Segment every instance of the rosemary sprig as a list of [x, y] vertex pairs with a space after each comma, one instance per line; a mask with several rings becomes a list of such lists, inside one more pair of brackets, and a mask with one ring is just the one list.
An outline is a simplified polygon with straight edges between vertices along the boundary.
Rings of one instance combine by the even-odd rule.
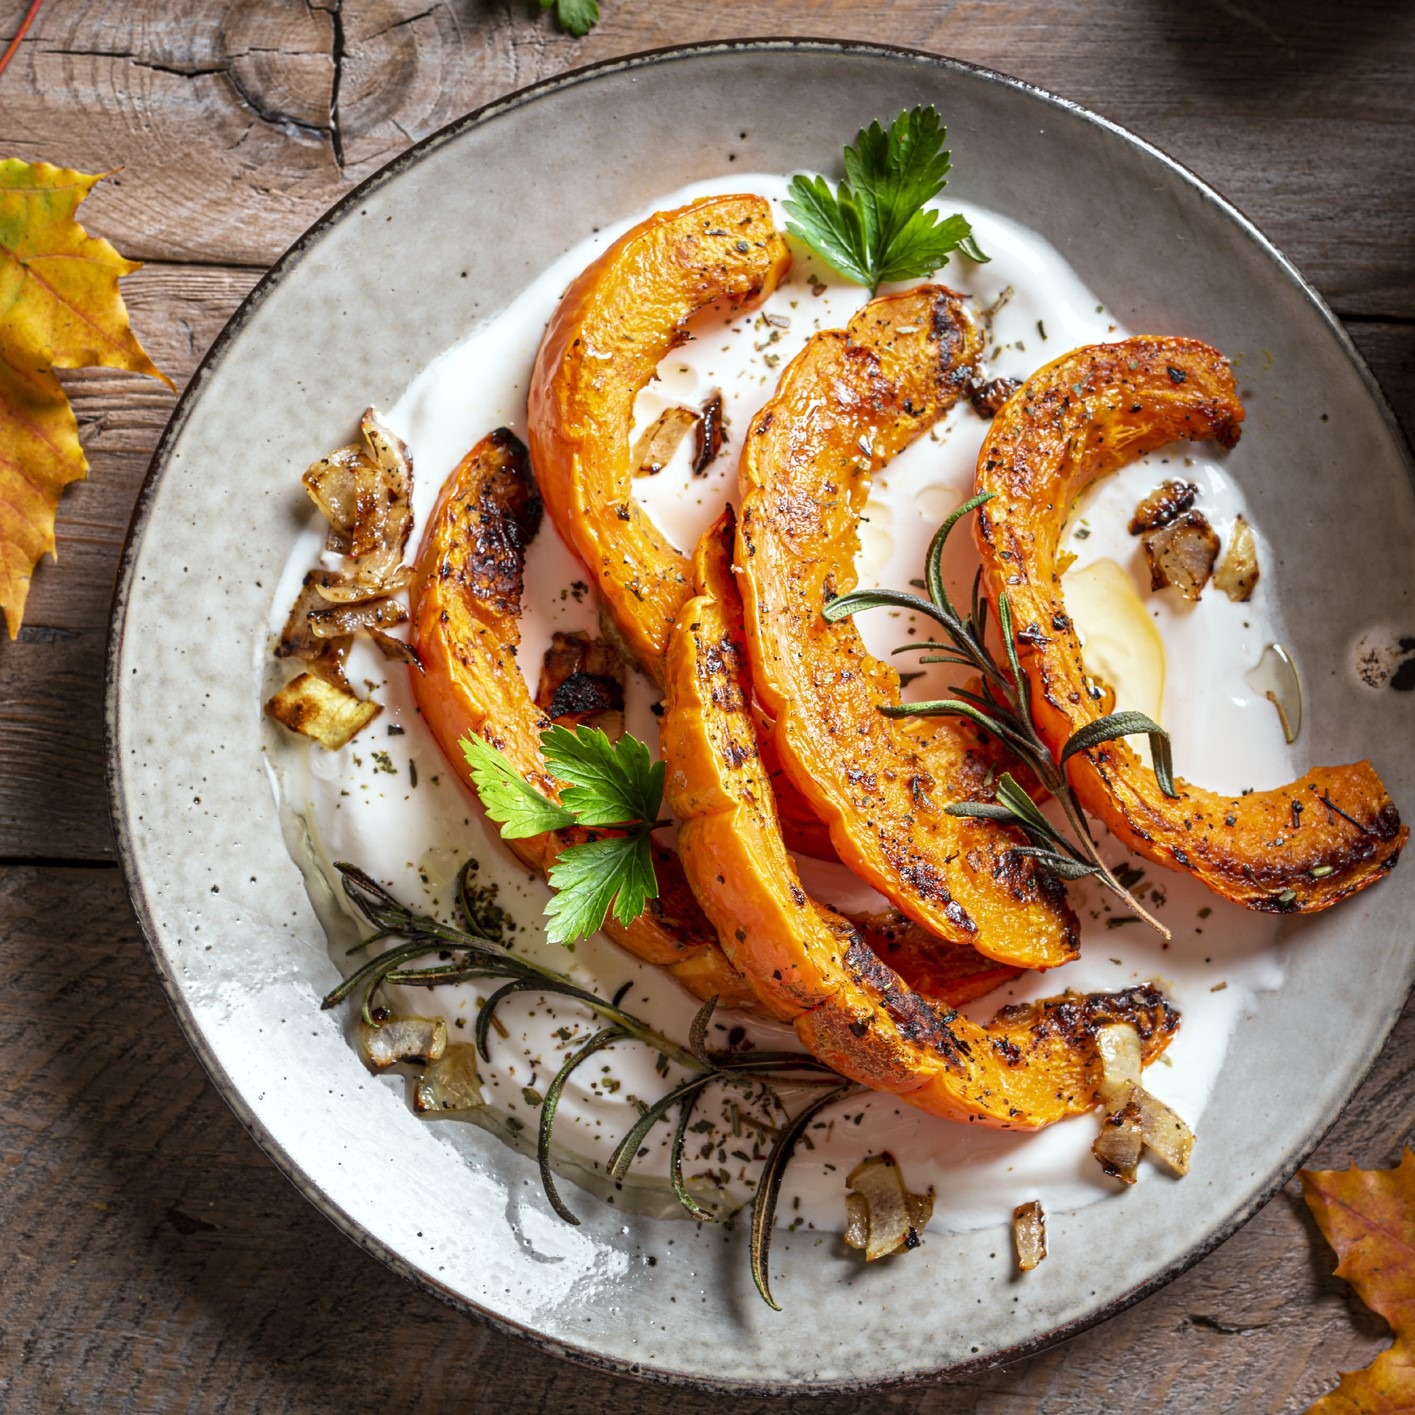
[[[580, 1222], [558, 1193], [551, 1166], [554, 1123], [564, 1088], [579, 1065], [614, 1043], [634, 1039], [693, 1074], [645, 1109], [611, 1155], [607, 1167], [611, 1179], [625, 1178], [652, 1128], [680, 1107], [670, 1150], [670, 1183], [683, 1209], [698, 1221], [715, 1221], [727, 1217], [699, 1205], [688, 1189], [681, 1169], [687, 1129], [695, 1105], [710, 1085], [725, 1084], [742, 1088], [756, 1100], [770, 1094], [780, 1103], [777, 1086], [825, 1089], [774, 1135], [752, 1202], [750, 1258], [754, 1279], [764, 1300], [776, 1309], [767, 1280], [772, 1224], [786, 1167], [799, 1138], [812, 1118], [829, 1104], [863, 1090], [806, 1053], [741, 1048], [718, 1052], [707, 1047], [708, 1027], [718, 999], [710, 998], [695, 1015], [686, 1048], [618, 1005], [624, 989], [609, 1002], [566, 977], [514, 952], [493, 936], [490, 917], [472, 889], [473, 867], [469, 860], [459, 873], [457, 893], [463, 928], [412, 911], [358, 867], [336, 861], [347, 897], [376, 930], [349, 952], [392, 938], [402, 941], [360, 967], [322, 1000], [328, 1010], [360, 993], [360, 1013], [367, 1024], [378, 1027], [388, 1015], [375, 1001], [384, 985], [432, 986], [484, 979], [503, 980], [481, 1006], [474, 1033], [481, 1059], [489, 1060], [490, 1034], [496, 1009], [508, 997], [521, 992], [551, 993], [585, 1005], [606, 1022], [562, 1063], [542, 1098], [537, 1140], [537, 1160], [547, 1200], [558, 1216], [572, 1225]], [[439, 955], [436, 965], [408, 966], [432, 953]]]
[[1113, 712], [1076, 731], [1055, 759], [1033, 723], [1029, 680], [1021, 668], [1011, 604], [1005, 591], [998, 597], [997, 620], [1007, 662], [1001, 664], [986, 643], [988, 602], [981, 595], [981, 568], [974, 579], [969, 610], [965, 615], [951, 603], [943, 578], [942, 559], [947, 540], [956, 523], [994, 495], [986, 491], [969, 499], [942, 523], [929, 546], [923, 586], [929, 598], [894, 590], [855, 591], [831, 601], [822, 613], [832, 623], [864, 610], [888, 606], [922, 614], [942, 626], [948, 639], [905, 645], [894, 652], [924, 651], [920, 663], [945, 663], [978, 672], [983, 681], [983, 694], [955, 688], [951, 698], [881, 708], [890, 717], [949, 715], [964, 716], [1005, 744], [1057, 800], [1069, 826], [1069, 835], [1052, 824], [1011, 775], [1004, 771], [995, 788], [996, 802], [963, 801], [945, 807], [951, 815], [996, 820], [1022, 828], [1031, 843], [1017, 850], [1068, 881], [1093, 875], [1137, 916], [1168, 940], [1171, 932], [1149, 913], [1103, 861], [1079, 802], [1066, 777], [1065, 764], [1074, 755], [1108, 741], [1136, 733], [1147, 733], [1157, 782], [1167, 796], [1176, 797], [1168, 733], [1146, 715], [1131, 711]]

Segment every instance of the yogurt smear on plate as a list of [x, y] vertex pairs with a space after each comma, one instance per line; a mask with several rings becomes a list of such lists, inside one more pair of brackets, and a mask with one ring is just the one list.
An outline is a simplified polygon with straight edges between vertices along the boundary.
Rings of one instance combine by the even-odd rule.
[[[607, 998], [628, 982], [623, 1007], [684, 1041], [697, 1004], [673, 981], [597, 936], [568, 951], [546, 943], [538, 923], [549, 889], [514, 861], [484, 819], [459, 765], [446, 762], [419, 717], [407, 675], [360, 639], [349, 656], [349, 676], [384, 704], [384, 713], [340, 752], [328, 753], [269, 725], [268, 759], [290, 839], [343, 969], [345, 949], [367, 930], [343, 908], [333, 861], [355, 862], [414, 908], [448, 912], [455, 873], [469, 855], [517, 925], [512, 944]], [[1126, 528], [1136, 502], [1167, 476], [1196, 483], [1201, 507], [1225, 544], [1246, 502], [1214, 449], [1186, 445], [1147, 456], [1091, 490], [1073, 512], [1066, 542], [1078, 572], [1105, 558], [1128, 574], [1159, 631], [1167, 662], [1159, 719], [1171, 734], [1177, 772], [1218, 789], [1268, 788], [1296, 775], [1276, 712], [1246, 680], [1268, 643], [1282, 639], [1272, 576], [1262, 579], [1252, 602], [1237, 605], [1211, 588], [1196, 605], [1150, 591], [1139, 542]], [[1011, 1001], [1157, 982], [1183, 1016], [1179, 1034], [1144, 1082], [1202, 1134], [1201, 1114], [1235, 1028], [1284, 974], [1273, 921], [1213, 897], [1191, 881], [1147, 865], [1138, 891], [1174, 934], [1167, 944], [1102, 892], [1074, 883], [1069, 891], [1083, 923], [1081, 959], [1049, 973], [1028, 975], [965, 1009], [982, 1022]], [[946, 1122], [879, 1094], [828, 1111], [796, 1153], [783, 1188], [777, 1223], [837, 1233], [844, 1226], [844, 1177], [864, 1155], [891, 1150], [913, 1191], [937, 1190], [931, 1232], [1004, 1223], [1017, 1203], [1039, 1198], [1048, 1212], [1075, 1208], [1116, 1191], [1090, 1154], [1097, 1124], [1082, 1115], [1032, 1135]], [[636, 480], [636, 494], [659, 526], [686, 553], [735, 490], [739, 440], [784, 366], [817, 330], [841, 327], [868, 297], [793, 244], [793, 269], [760, 308], [730, 319], [710, 311], [692, 324], [693, 339], [669, 355], [636, 406], [636, 435], [670, 405], [698, 406], [720, 391], [728, 442], [704, 476], [692, 476], [686, 444], [659, 475]], [[414, 548], [445, 479], [475, 441], [502, 425], [524, 438], [528, 379], [543, 330], [568, 282], [647, 210], [587, 238], [419, 375], [385, 417], [414, 456]], [[991, 312], [987, 375], [1023, 378], [1072, 347], [1128, 335], [1043, 237], [992, 211], [949, 202], [969, 219], [990, 264], [957, 257], [938, 278], [972, 296], [974, 312]], [[937, 523], [968, 496], [985, 423], [964, 402], [878, 476], [861, 526], [860, 585], [903, 587], [918, 578]], [[602, 1177], [608, 1155], [639, 1112], [678, 1078], [641, 1044], [621, 1043], [578, 1070], [565, 1090], [555, 1127], [558, 1158], [579, 1182], [624, 1205], [678, 1213], [665, 1184], [618, 1194]], [[569, 1002], [526, 994], [502, 1004], [478, 1119], [511, 1140], [534, 1136], [541, 1094], [563, 1059], [598, 1026]], [[554, 630], [599, 632], [593, 579], [546, 520], [527, 556], [520, 662], [533, 691]], [[776, 1114], [726, 1094], [691, 1134], [684, 1173], [708, 1192], [747, 1198]], [[389, 993], [396, 1011], [446, 1016], [453, 1041], [465, 1041], [488, 985]], [[884, 901], [840, 866], [802, 858], [802, 881], [814, 896], [847, 909], [883, 907]], [[322, 555], [324, 523], [312, 515], [272, 600], [270, 630], [277, 635], [305, 573]], [[758, 191], [779, 210], [790, 179], [774, 174], [737, 174], [663, 195], [658, 210], [716, 193]], [[900, 611], [874, 611], [859, 620], [871, 651], [883, 656], [928, 629]], [[745, 1037], [767, 1046], [794, 1046], [790, 1030], [743, 1015], [718, 1013], [714, 1044]], [[626, 690], [628, 730], [654, 744], [656, 689], [631, 669]], [[670, 1125], [658, 1125], [634, 1171], [642, 1180], [666, 1175]], [[955, 590], [964, 597], [972, 575], [970, 540], [962, 526], [949, 553]], [[906, 696], [940, 697], [951, 682], [935, 668], [910, 685]], [[1260, 565], [1275, 565], [1258, 527]], [[1172, 1182], [1144, 1161], [1145, 1182]], [[1105, 609], [1086, 632], [1106, 635]], [[350, 388], [350, 427], [363, 403]], [[1124, 860], [1124, 849], [1109, 841], [1108, 862]]]

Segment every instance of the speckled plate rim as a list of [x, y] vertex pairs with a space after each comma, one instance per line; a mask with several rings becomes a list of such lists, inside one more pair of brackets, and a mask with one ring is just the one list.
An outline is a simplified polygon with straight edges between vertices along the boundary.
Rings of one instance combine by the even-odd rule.
[[1094, 125], [1157, 162], [1177, 181], [1222, 213], [1279, 268], [1327, 327], [1359, 376], [1415, 486], [1415, 458], [1382, 390], [1332, 311], [1292, 264], [1241, 211], [1167, 154], [1121, 126], [1045, 89], [971, 63], [908, 47], [834, 39], [773, 37], [673, 46], [610, 59], [532, 84], [483, 106], [419, 141], [352, 189], [289, 247], [244, 299], [195, 369], [157, 445], [130, 522], [117, 576], [105, 667], [105, 732], [106, 778], [119, 860], [153, 967], [186, 1037], [217, 1089], [251, 1137], [301, 1194], [352, 1241], [421, 1290], [490, 1326], [585, 1367], [678, 1387], [735, 1395], [832, 1394], [884, 1390], [954, 1378], [1036, 1354], [1112, 1317], [1171, 1281], [1226, 1240], [1283, 1187], [1332, 1126], [1380, 1052], [1415, 980], [1415, 964], [1402, 994], [1388, 998], [1353, 1066], [1351, 1085], [1329, 1104], [1279, 1160], [1266, 1182], [1182, 1254], [1118, 1297], [1036, 1337], [968, 1359], [895, 1377], [794, 1382], [717, 1380], [661, 1366], [647, 1368], [551, 1337], [481, 1306], [434, 1280], [398, 1252], [375, 1238], [328, 1196], [267, 1131], [255, 1109], [218, 1060], [163, 952], [161, 937], [136, 862], [123, 767], [116, 751], [123, 697], [117, 669], [139, 550], [168, 459], [213, 368], [268, 295], [321, 239], [370, 193], [457, 136], [511, 110], [607, 74], [695, 58], [779, 52], [888, 58], [965, 74], [1029, 95]]

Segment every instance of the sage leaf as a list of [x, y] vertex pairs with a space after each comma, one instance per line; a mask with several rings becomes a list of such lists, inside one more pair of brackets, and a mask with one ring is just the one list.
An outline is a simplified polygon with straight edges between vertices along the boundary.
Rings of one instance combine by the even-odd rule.
[[1135, 711], [1118, 711], [1105, 716], [1078, 730], [1065, 744], [1059, 758], [1059, 764], [1063, 766], [1070, 757], [1106, 742], [1142, 732], [1148, 736], [1154, 773], [1162, 792], [1171, 799], [1177, 799], [1178, 794], [1174, 784], [1171, 746], [1168, 733], [1145, 714]]

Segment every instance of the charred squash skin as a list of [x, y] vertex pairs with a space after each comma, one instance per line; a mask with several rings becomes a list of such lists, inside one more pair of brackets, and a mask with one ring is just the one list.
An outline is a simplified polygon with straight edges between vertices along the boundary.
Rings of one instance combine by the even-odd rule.
[[[1075, 350], [1032, 376], [997, 415], [979, 457], [976, 487], [995, 496], [978, 511], [976, 535], [991, 601], [1005, 590], [1010, 600], [1038, 732], [1054, 751], [1102, 712], [1084, 688], [1082, 651], [1063, 604], [1056, 552], [1067, 511], [1086, 486], [1144, 452], [1180, 438], [1236, 444], [1243, 415], [1230, 369], [1217, 351], [1197, 341], [1152, 336]], [[1395, 865], [1409, 832], [1370, 763], [1315, 768], [1289, 786], [1232, 797], [1177, 781], [1178, 800], [1162, 795], [1152, 771], [1122, 742], [1111, 742], [1071, 759], [1068, 774], [1082, 804], [1129, 848], [1155, 863], [1189, 873], [1217, 894], [1254, 910], [1281, 913], [1320, 911], [1375, 882]]]
[[804, 1046], [842, 1074], [939, 1116], [1001, 1128], [1036, 1129], [1094, 1106], [1101, 1068], [1094, 1041], [1097, 1028], [1118, 1021], [1136, 1026], [1147, 1062], [1162, 1052], [1178, 1025], [1178, 1017], [1155, 989], [1139, 988], [1116, 994], [1071, 995], [1006, 1009], [985, 1028], [915, 991], [881, 960], [849, 922], [821, 907], [806, 894], [782, 841], [769, 779], [758, 752], [740, 608], [730, 562], [730, 515], [704, 537], [696, 560], [697, 589], [672, 632], [666, 664], [666, 707], [662, 744], [668, 767], [666, 796], [681, 822], [679, 840], [686, 872], [728, 955], [757, 991], [765, 1008], [791, 1023]]
[[[557, 799], [557, 782], [547, 771], [538, 736], [551, 723], [534, 702], [516, 660], [525, 548], [539, 525], [542, 507], [524, 447], [511, 432], [500, 428], [477, 444], [448, 479], [424, 537], [413, 582], [413, 642], [423, 669], [410, 671], [419, 709], [459, 780], [466, 778], [459, 738], [477, 731], [502, 752], [534, 786]], [[728, 962], [686, 882], [677, 853], [656, 846], [655, 868], [661, 894], [633, 924], [623, 927], [610, 914], [603, 930], [636, 958], [665, 967], [698, 997], [718, 996], [723, 1005], [755, 1007], [755, 994]], [[563, 846], [587, 837], [585, 832], [564, 832], [505, 842], [532, 868], [547, 871]]]
[[669, 628], [690, 591], [690, 566], [639, 507], [633, 496], [629, 443], [635, 399], [665, 356], [687, 338], [686, 321], [712, 303], [746, 308], [775, 289], [790, 263], [784, 238], [774, 229], [769, 204], [757, 195], [710, 197], [645, 220], [620, 238], [569, 287], [549, 325], [537, 356], [529, 396], [529, 430], [532, 458], [546, 507], [560, 534], [585, 563], [624, 643], [643, 670], [658, 682]]
[[1056, 879], [1012, 848], [1023, 840], [995, 823], [949, 816], [946, 804], [986, 794], [991, 770], [1007, 764], [1000, 747], [961, 719], [897, 721], [879, 711], [900, 701], [898, 674], [868, 653], [853, 621], [826, 622], [822, 606], [854, 587], [859, 518], [872, 475], [955, 404], [981, 350], [981, 336], [956, 295], [942, 287], [923, 286], [870, 302], [843, 330], [817, 334], [784, 373], [776, 395], [758, 414], [745, 439], [740, 463], [743, 505], [737, 548], [754, 682], [763, 706], [775, 719], [774, 744], [788, 775], [826, 826], [839, 857], [906, 914], [938, 935], [1006, 964], [1042, 969], [1064, 963], [1077, 954], [1078, 924]]

